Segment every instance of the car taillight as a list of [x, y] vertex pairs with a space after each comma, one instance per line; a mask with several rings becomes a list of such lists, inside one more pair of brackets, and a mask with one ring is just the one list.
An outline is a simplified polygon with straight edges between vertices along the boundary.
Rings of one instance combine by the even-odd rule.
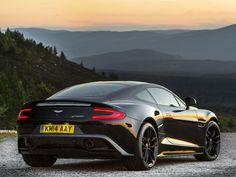
[[22, 120], [27, 119], [29, 118], [29, 114], [32, 110], [32, 108], [25, 108], [21, 109], [18, 115], [18, 120]]
[[123, 119], [125, 117], [125, 113], [122, 112], [114, 109], [113, 108], [99, 107], [95, 107], [93, 108], [92, 119], [95, 120], [116, 120]]

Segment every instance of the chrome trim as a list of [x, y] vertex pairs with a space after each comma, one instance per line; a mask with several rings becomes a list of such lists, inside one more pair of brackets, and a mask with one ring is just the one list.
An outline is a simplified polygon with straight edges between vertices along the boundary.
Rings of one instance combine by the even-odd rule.
[[68, 103], [58, 102], [54, 103], [56, 102], [53, 102], [49, 103], [39, 103], [35, 106], [79, 106], [84, 107], [91, 106], [91, 104], [81, 103]]
[[158, 128], [159, 130], [163, 125], [163, 123], [159, 125]]
[[199, 148], [200, 147], [196, 144], [191, 143], [186, 141], [183, 141], [181, 140], [168, 137], [164, 138], [161, 142], [161, 144], [168, 145], [180, 146], [189, 147], [195, 147]]
[[134, 154], [131, 154], [127, 152], [122, 148], [115, 142], [110, 138], [104, 135], [88, 135], [90, 134], [84, 135], [42, 135], [44, 134], [37, 135], [31, 134], [33, 135], [19, 135], [19, 137], [24, 137], [22, 138], [27, 137], [25, 138], [30, 137], [62, 137], [79, 138], [98, 138], [103, 139], [109, 142], [122, 156], [134, 156]]
[[58, 114], [63, 112], [63, 110], [54, 110], [54, 112]]
[[177, 120], [188, 121], [195, 122], [199, 122], [198, 119], [194, 118], [190, 118], [188, 117], [184, 118], [174, 117], [173, 119]]
[[172, 156], [187, 155], [192, 155], [195, 154], [193, 155], [200, 154], [204, 154], [202, 152], [198, 152], [191, 150], [185, 150], [181, 151], [177, 150], [178, 151], [164, 151], [157, 155], [157, 157], [161, 158], [159, 157]]

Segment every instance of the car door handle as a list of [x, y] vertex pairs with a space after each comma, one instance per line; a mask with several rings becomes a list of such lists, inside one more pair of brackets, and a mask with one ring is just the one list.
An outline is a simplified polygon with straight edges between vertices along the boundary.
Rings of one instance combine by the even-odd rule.
[[173, 110], [174, 113], [177, 113], [185, 111], [186, 110]]

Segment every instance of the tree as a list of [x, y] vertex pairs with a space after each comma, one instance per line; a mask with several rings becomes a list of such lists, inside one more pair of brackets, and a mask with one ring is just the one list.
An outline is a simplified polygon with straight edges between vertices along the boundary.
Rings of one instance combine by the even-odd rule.
[[20, 98], [18, 99], [22, 100], [20, 101], [24, 103], [25, 101], [26, 103], [27, 98], [27, 94], [25, 89], [23, 85], [23, 82], [20, 80], [18, 80], [17, 85], [17, 91]]
[[52, 47], [49, 47], [48, 50], [50, 54], [53, 54], [53, 50]]
[[93, 66], [92, 70], [95, 74], [96, 71], [95, 66], [94, 68]]
[[112, 72], [109, 77], [113, 80], [118, 80], [118, 75]]
[[66, 57], [63, 51], [61, 51], [60, 56], [61, 59], [66, 59]]
[[55, 46], [53, 48], [53, 55], [57, 56], [55, 55], [57, 55], [57, 50]]
[[43, 48], [43, 45], [41, 41], [40, 43], [37, 44], [39, 45], [37, 45], [40, 49]]
[[6, 104], [2, 104], [4, 105], [0, 105], [0, 118], [3, 117], [7, 116], [6, 115], [6, 111], [7, 113], [8, 108]]
[[105, 77], [106, 77], [106, 76], [105, 72], [102, 72], [102, 76]]
[[81, 61], [80, 64], [81, 67], [83, 67], [83, 61]]

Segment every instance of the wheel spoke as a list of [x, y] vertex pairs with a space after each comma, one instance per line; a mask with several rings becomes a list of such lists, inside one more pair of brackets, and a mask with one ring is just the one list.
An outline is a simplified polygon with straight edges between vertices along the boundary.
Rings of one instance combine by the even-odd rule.
[[210, 137], [207, 132], [206, 137], [207, 141], [211, 140], [210, 139]]
[[153, 164], [155, 161], [154, 152], [150, 149], [149, 150], [149, 156]]
[[213, 156], [215, 155], [215, 148], [213, 144], [211, 148], [210, 154]]
[[220, 140], [220, 135], [218, 135], [214, 137], [213, 140]]
[[148, 162], [149, 155], [148, 150], [146, 150], [144, 156], [144, 161], [147, 162]]
[[157, 139], [157, 137], [155, 135], [150, 141], [150, 143], [154, 142], [155, 143]]
[[212, 149], [212, 145], [208, 145], [207, 149], [208, 153], [210, 153]]
[[210, 139], [211, 136], [211, 133], [208, 129], [207, 134], [207, 135]]
[[154, 154], [154, 151], [150, 148], [149, 147], [149, 151]]
[[147, 143], [147, 139], [144, 137], [143, 136], [142, 141], [143, 143]]
[[211, 138], [213, 139], [215, 136], [216, 132], [215, 128], [211, 128], [214, 129], [212, 131]]
[[148, 138], [150, 141], [151, 137], [151, 129], [149, 127], [147, 131], [148, 133]]
[[217, 148], [218, 146], [218, 144], [213, 143], [212, 147], [213, 145], [213, 148]]
[[149, 146], [151, 148], [155, 148], [157, 145], [158, 144], [154, 144]]

